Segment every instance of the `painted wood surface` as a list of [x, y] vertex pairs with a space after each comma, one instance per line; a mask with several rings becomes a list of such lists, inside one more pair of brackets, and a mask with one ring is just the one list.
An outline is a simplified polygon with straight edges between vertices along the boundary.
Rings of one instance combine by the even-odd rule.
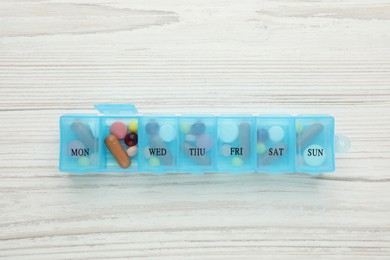
[[[0, 257], [6, 259], [74, 259], [129, 258], [202, 259], [291, 258], [306, 259], [321, 258], [365, 259], [390, 257], [390, 7], [389, 1], [252, 1], [176, 1], [74, 0], [52, 1], [3, 0], [0, 5]], [[313, 177], [300, 174], [273, 176], [262, 174], [235, 176], [227, 174], [207, 174], [203, 176], [176, 174], [161, 177], [148, 174], [118, 174], [74, 176], [58, 173], [59, 117], [62, 113], [91, 111], [95, 103], [135, 103], [142, 113], [329, 113], [336, 117], [336, 132], [347, 135], [353, 144], [350, 153], [337, 156], [337, 172]]]

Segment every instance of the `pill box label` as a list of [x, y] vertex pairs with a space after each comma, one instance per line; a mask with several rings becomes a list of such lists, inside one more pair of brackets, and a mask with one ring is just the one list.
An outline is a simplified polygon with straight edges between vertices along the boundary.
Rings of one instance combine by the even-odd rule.
[[269, 148], [268, 153], [269, 156], [283, 156], [284, 152], [284, 148]]
[[165, 156], [167, 154], [167, 150], [164, 148], [149, 148], [149, 152], [151, 156]]
[[323, 149], [309, 149], [307, 150], [308, 156], [323, 156], [324, 152]]
[[236, 148], [238, 147], [231, 147], [230, 150], [230, 155], [234, 156], [239, 155], [243, 155], [243, 149], [242, 147]]
[[74, 157], [89, 156], [89, 148], [79, 149], [72, 149], [71, 147], [70, 151], [71, 149], [71, 156]]
[[206, 152], [206, 149], [204, 148], [188, 148], [188, 154], [191, 156], [204, 156]]
[[319, 145], [310, 145], [304, 152], [304, 160], [306, 163], [307, 164], [311, 166], [318, 166], [322, 165], [325, 161], [326, 159], [326, 155], [325, 151], [323, 147]]

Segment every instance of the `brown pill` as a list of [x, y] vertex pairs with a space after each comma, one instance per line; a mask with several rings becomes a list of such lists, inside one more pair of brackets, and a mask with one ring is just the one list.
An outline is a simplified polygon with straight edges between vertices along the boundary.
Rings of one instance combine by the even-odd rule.
[[131, 161], [128, 155], [122, 146], [119, 140], [113, 135], [108, 135], [105, 139], [105, 143], [107, 147], [122, 169], [123, 168], [127, 168], [131, 165]]

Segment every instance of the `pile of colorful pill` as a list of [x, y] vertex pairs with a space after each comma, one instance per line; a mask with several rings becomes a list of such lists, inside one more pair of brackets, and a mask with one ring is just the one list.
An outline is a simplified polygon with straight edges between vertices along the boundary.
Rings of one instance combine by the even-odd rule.
[[[138, 146], [137, 148], [138, 140], [138, 121], [132, 121], [127, 125], [121, 121], [117, 121], [110, 125], [110, 133], [105, 139], [105, 143], [108, 149], [119, 164], [121, 168], [128, 168], [131, 164], [131, 159], [129, 158], [136, 156], [138, 152]], [[127, 146], [126, 151], [122, 144], [122, 141]]]

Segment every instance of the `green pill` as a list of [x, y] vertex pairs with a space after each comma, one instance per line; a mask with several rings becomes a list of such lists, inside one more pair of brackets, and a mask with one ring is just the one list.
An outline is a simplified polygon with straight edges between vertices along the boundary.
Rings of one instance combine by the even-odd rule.
[[83, 156], [84, 157], [80, 157], [78, 160], [78, 164], [81, 166], [88, 166], [90, 165], [90, 161], [89, 157]]
[[159, 166], [160, 165], [160, 161], [159, 158], [158, 158], [154, 156], [150, 158], [149, 161], [149, 165], [155, 167], [155, 166]]
[[237, 167], [242, 166], [244, 165], [244, 161], [239, 157], [234, 157], [232, 160], [232, 166]]
[[257, 153], [259, 154], [263, 154], [265, 152], [266, 148], [265, 144], [263, 143], [258, 143], [256, 147]]

